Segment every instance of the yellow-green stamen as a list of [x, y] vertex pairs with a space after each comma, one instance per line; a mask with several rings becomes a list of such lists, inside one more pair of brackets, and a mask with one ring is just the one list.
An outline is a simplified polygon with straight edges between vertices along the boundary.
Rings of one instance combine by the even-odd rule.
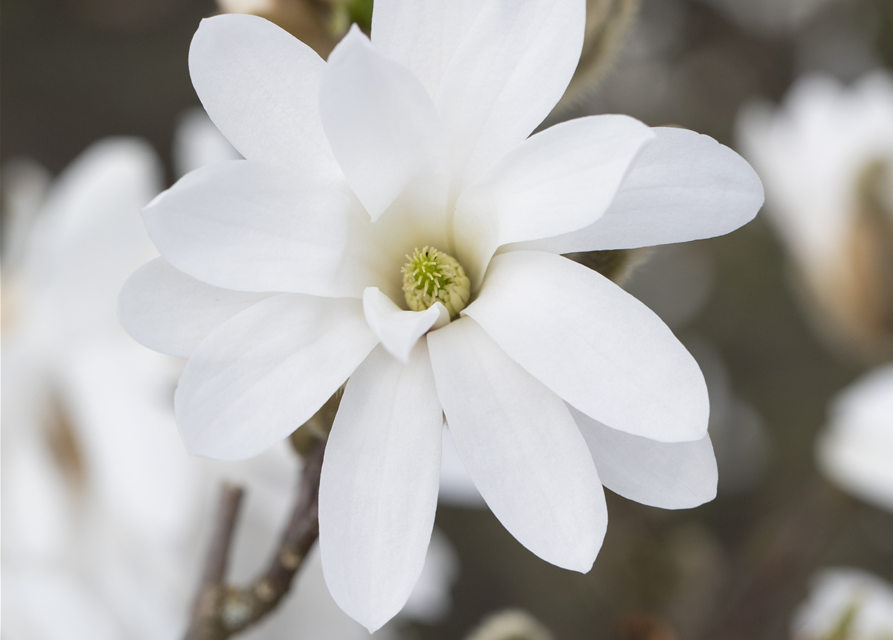
[[425, 246], [422, 250], [416, 249], [412, 256], [406, 255], [408, 262], [402, 267], [403, 279], [403, 290], [407, 304], [412, 311], [424, 311], [437, 302], [441, 302], [449, 312], [451, 318], [456, 318], [461, 310], [465, 308], [470, 298], [470, 282], [461, 266], [455, 258], [432, 247]]

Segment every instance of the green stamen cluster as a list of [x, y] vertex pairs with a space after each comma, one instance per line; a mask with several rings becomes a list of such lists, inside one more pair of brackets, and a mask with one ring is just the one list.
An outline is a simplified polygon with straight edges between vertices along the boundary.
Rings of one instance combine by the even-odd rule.
[[441, 302], [449, 312], [451, 318], [456, 318], [461, 310], [465, 308], [470, 298], [470, 282], [461, 266], [455, 258], [432, 247], [425, 246], [422, 250], [416, 249], [412, 256], [406, 255], [408, 262], [402, 267], [403, 279], [403, 289], [407, 304], [412, 311], [424, 311], [437, 302]]

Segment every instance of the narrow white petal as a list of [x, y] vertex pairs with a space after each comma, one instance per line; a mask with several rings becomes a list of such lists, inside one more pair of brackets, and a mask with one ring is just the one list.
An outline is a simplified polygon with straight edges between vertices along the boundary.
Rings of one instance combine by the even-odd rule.
[[207, 166], [188, 174], [144, 209], [143, 217], [150, 236], [166, 260], [177, 269], [203, 282], [224, 288], [254, 292], [281, 291], [315, 295], [360, 297], [364, 288], [378, 283], [374, 277], [375, 261], [369, 254], [375, 248], [365, 241], [369, 224], [360, 207], [346, 193], [296, 176], [292, 170], [248, 161], [231, 161]]
[[552, 109], [564, 92], [573, 74], [582, 49], [585, 14], [585, 0], [486, 0], [453, 54], [438, 86], [435, 101], [444, 123], [453, 164], [453, 193], [458, 195], [464, 186], [473, 182], [508, 151], [528, 137]]
[[648, 505], [666, 509], [684, 509], [698, 506], [715, 498], [718, 479], [717, 466], [709, 434], [697, 441], [676, 443], [664, 443], [610, 428], [569, 406], [572, 415], [586, 440], [603, 485], [623, 497]]
[[556, 255], [538, 252], [516, 251], [496, 256], [492, 261], [480, 295], [465, 311], [519, 364], [567, 402], [589, 416], [615, 429], [665, 442], [701, 440], [707, 431], [709, 404], [705, 382], [697, 363], [660, 319], [642, 303], [593, 270]]
[[528, 138], [500, 160], [477, 182], [464, 191], [456, 206], [455, 229], [458, 258], [471, 278], [474, 290], [479, 285], [489, 260], [499, 245], [551, 237], [586, 227], [596, 221], [608, 209], [637, 154], [655, 137], [649, 127], [628, 116], [606, 115], [582, 118], [559, 124]]
[[607, 527], [607, 515], [602, 487], [582, 436], [564, 403], [500, 349], [472, 319], [463, 318], [427, 336], [438, 393], [459, 455], [484, 499], [509, 532], [536, 555], [561, 567], [583, 572], [590, 569], [600, 548]]
[[399, 62], [408, 69], [420, 80], [431, 96], [435, 96], [444, 72], [487, 2], [480, 0], [451, 0], [447, 2], [433, 2], [413, 0], [377, 0], [374, 4], [372, 24], [372, 41], [376, 48], [390, 58]]
[[363, 299], [364, 313], [369, 326], [379, 339], [385, 349], [402, 363], [407, 364], [411, 353], [419, 338], [435, 326], [443, 326], [449, 322], [449, 313], [443, 305], [438, 302], [428, 309], [421, 312], [402, 310], [387, 296], [375, 287], [365, 289]]
[[636, 160], [608, 211], [593, 224], [583, 229], [550, 239], [524, 243], [515, 248], [534, 249], [558, 253], [643, 247], [714, 237], [728, 233], [752, 220], [763, 204], [763, 190], [759, 178], [747, 162], [736, 153], [707, 136], [683, 129], [669, 128], [654, 128], [657, 138], [645, 148]]
[[297, 294], [281, 294], [257, 303], [226, 322], [204, 340], [195, 351], [183, 371], [175, 397], [177, 423], [188, 450], [194, 454], [222, 460], [245, 459], [262, 452], [306, 422], [339, 387], [365, 358], [378, 341], [365, 324], [360, 300], [319, 298]]
[[122, 325], [136, 341], [154, 350], [177, 356], [189, 357], [205, 337], [230, 318], [272, 294], [240, 292], [207, 285], [175, 269], [161, 257], [142, 266], [127, 280], [118, 297], [118, 316]]
[[319, 84], [327, 65], [312, 49], [272, 23], [255, 16], [230, 14], [204, 19], [193, 38], [189, 53], [189, 69], [194, 87], [212, 121], [245, 158], [290, 167], [298, 174], [312, 180], [340, 184], [343, 178], [326, 139], [319, 116]]
[[379, 54], [355, 25], [332, 53], [320, 89], [320, 110], [325, 131], [337, 159], [351, 187], [374, 221], [408, 189], [412, 191], [412, 205], [426, 209], [422, 214], [443, 216], [449, 178], [445, 141], [436, 108], [421, 83], [403, 66]]
[[407, 364], [398, 363], [379, 345], [349, 379], [327, 444], [321, 478], [319, 502], [320, 546], [325, 578], [331, 594], [345, 612], [374, 632], [402, 609], [422, 571], [434, 521], [439, 477], [442, 413], [434, 383], [426, 344], [423, 339], [414, 349]]

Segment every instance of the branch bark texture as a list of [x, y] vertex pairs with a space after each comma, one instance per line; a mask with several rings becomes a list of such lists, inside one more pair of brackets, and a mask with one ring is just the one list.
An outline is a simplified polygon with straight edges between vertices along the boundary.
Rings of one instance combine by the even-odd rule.
[[290, 589], [293, 578], [316, 539], [319, 531], [318, 512], [319, 480], [326, 441], [320, 440], [307, 455], [301, 474], [296, 503], [276, 549], [266, 569], [248, 587], [240, 588], [226, 583], [226, 569], [233, 532], [243, 492], [239, 487], [224, 486], [218, 511], [218, 516], [201, 584], [185, 640], [225, 640], [259, 621], [275, 609]]

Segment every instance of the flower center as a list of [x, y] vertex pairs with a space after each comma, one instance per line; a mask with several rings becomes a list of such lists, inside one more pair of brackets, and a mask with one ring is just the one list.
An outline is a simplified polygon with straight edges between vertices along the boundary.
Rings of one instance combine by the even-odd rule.
[[456, 318], [461, 310], [465, 308], [470, 298], [470, 282], [465, 273], [463, 268], [455, 258], [432, 247], [425, 246], [422, 250], [416, 249], [412, 256], [406, 255], [408, 262], [402, 267], [404, 296], [409, 308], [414, 311], [424, 311], [437, 302], [441, 302], [449, 312], [451, 319]]

